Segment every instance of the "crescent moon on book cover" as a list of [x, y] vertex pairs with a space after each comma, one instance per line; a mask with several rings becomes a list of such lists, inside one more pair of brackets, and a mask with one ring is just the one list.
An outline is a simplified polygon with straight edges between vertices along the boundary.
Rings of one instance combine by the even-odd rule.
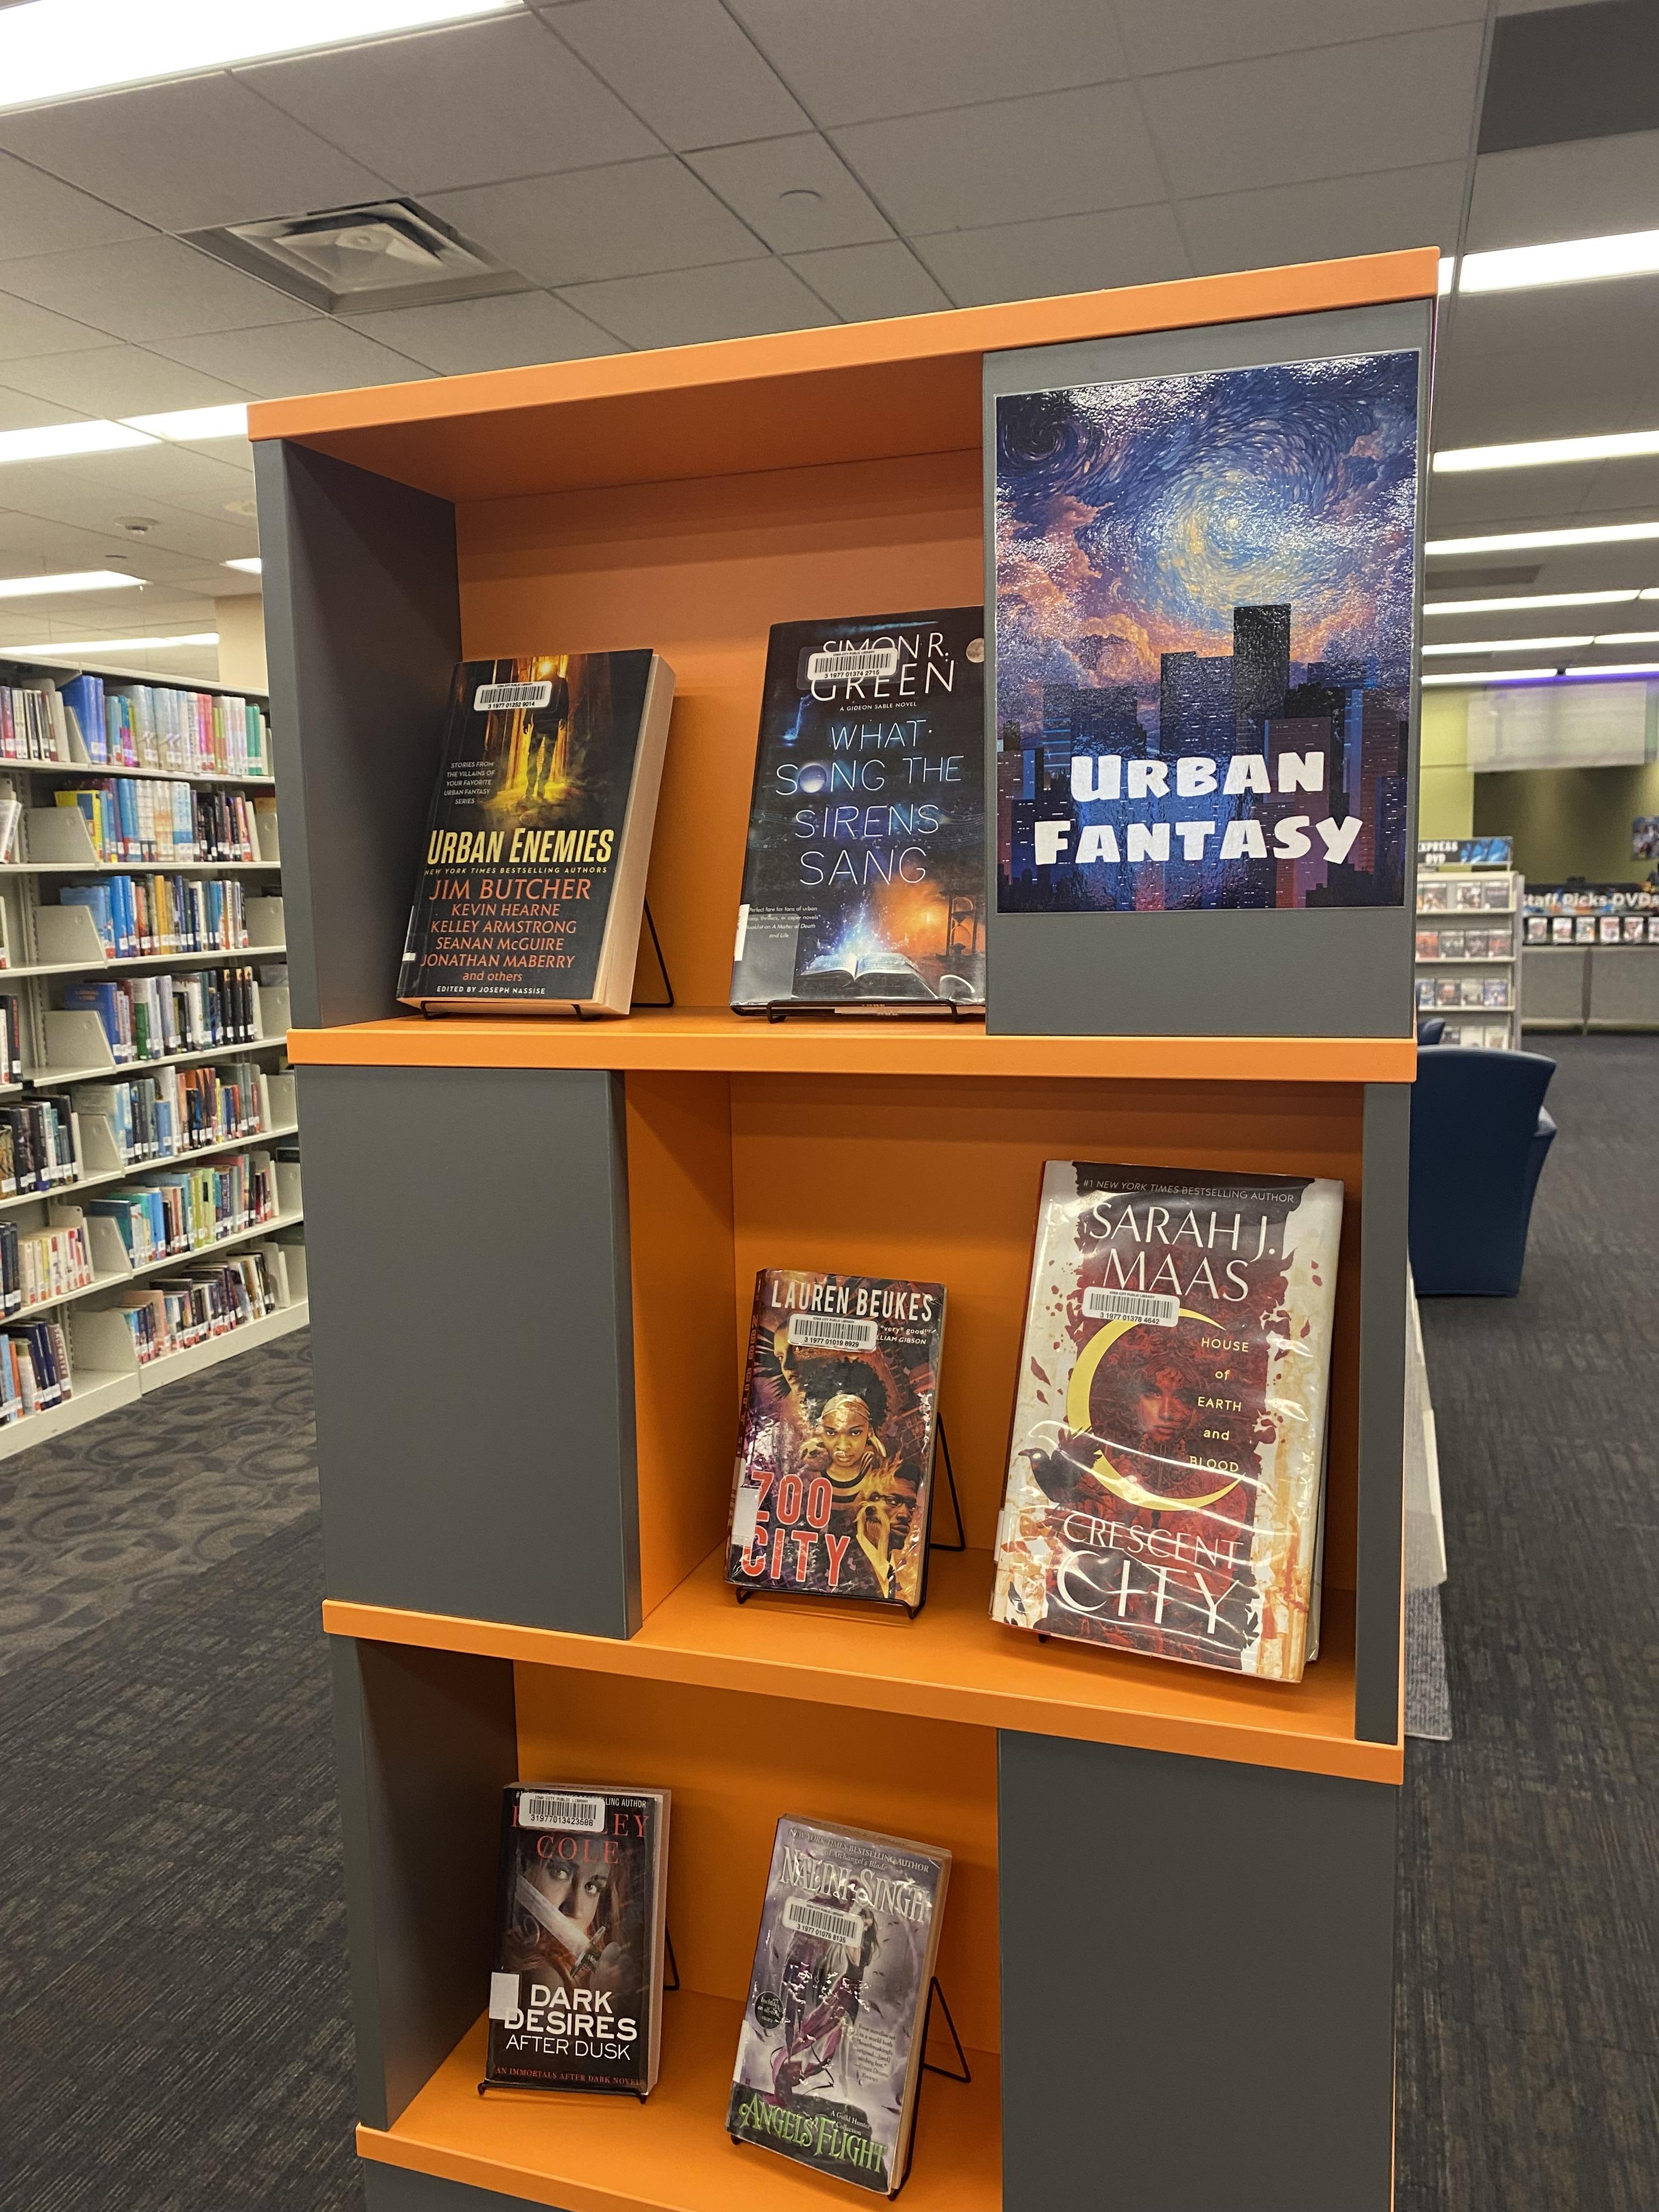
[[[1124, 1317], [1107, 1322], [1090, 1340], [1079, 1354], [1067, 1386], [1066, 1423], [1073, 1434], [1094, 1435], [1091, 1400], [1095, 1375], [1109, 1351], [1127, 1333], [1146, 1324]], [[1129, 1505], [1159, 1512], [1194, 1511], [1212, 1504], [1226, 1496], [1243, 1478], [1237, 1474], [1211, 1492], [1170, 1498], [1148, 1490], [1138, 1477], [1117, 1469], [1103, 1450], [1097, 1455], [1091, 1471], [1103, 1484]], [[1180, 1309], [1180, 1317], [1213, 1329], [1217, 1325], [1210, 1317], [1186, 1309]]]

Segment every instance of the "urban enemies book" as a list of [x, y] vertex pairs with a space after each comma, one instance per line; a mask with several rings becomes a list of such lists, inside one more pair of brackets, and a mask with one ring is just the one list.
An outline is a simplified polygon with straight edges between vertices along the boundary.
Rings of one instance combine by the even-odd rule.
[[440, 769], [397, 988], [399, 999], [428, 1010], [530, 1012], [567, 1005], [586, 1013], [626, 1014], [629, 1009], [647, 866], [675, 678], [660, 656], [641, 650], [595, 654], [551, 654], [461, 663], [453, 679]]
[[750, 1326], [726, 1578], [738, 1588], [916, 1606], [921, 1602], [928, 1522], [945, 1293], [940, 1284], [766, 1268], [758, 1274]]
[[498, 1895], [497, 1949], [489, 1989], [486, 2081], [495, 2086], [646, 2094], [655, 2085], [659, 2063], [670, 1793], [651, 1789], [520, 1785], [504, 1790]]
[[733, 2139], [771, 2148], [821, 2172], [876, 2193], [894, 2196], [902, 2180], [922, 2061], [926, 2002], [936, 1960], [951, 1863], [945, 1849], [786, 1817], [778, 1824], [726, 2123]]
[[1334, 1181], [1051, 1161], [1045, 1170], [996, 1561], [993, 1618], [1014, 1626], [1282, 1681], [1299, 1680], [1307, 1661], [1316, 1583], [1332, 1320], [1344, 1190]]
[[785, 1006], [978, 1010], [984, 1005], [984, 864], [983, 609], [975, 607], [777, 625], [771, 630], [733, 965], [731, 1003], [738, 1012]]

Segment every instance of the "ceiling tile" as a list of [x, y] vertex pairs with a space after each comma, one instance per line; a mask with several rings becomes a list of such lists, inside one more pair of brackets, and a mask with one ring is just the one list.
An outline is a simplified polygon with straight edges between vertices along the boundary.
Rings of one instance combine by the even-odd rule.
[[1450, 350], [1437, 368], [1434, 404], [1435, 436], [1438, 447], [1509, 442], [1570, 434], [1589, 434], [1626, 428], [1650, 380], [1650, 365], [1576, 345], [1571, 348], [1528, 348], [1511, 353], [1468, 356]]
[[928, 5], [895, 6], [884, 0], [729, 0], [729, 5], [788, 85], [821, 125], [842, 125], [1083, 85], [1126, 76], [1128, 68], [1110, 10], [1098, 0], [928, 0]]
[[728, 143], [808, 128], [811, 122], [770, 66], [718, 0], [575, 0], [549, 13], [544, 19], [556, 35], [576, 50], [665, 142], [678, 149]]
[[[25, 302], [0, 290], [0, 362], [26, 358], [34, 355], [59, 352], [73, 348], [106, 348], [111, 343], [109, 334]], [[0, 263], [0, 280], [3, 279], [6, 267]], [[3, 180], [0, 179], [0, 193], [3, 193]]]
[[605, 325], [632, 347], [650, 348], [693, 343], [765, 332], [817, 326], [835, 320], [834, 315], [781, 261], [768, 259], [665, 272], [576, 287], [567, 294], [572, 304]]
[[1165, 204], [917, 237], [915, 246], [958, 306], [966, 306], [1162, 281], [1193, 274], [1173, 213]]
[[1485, 155], [1476, 161], [1467, 249], [1480, 251], [1649, 229], [1659, 223], [1659, 131]]
[[660, 151], [659, 142], [537, 17], [527, 14], [239, 70], [238, 79], [408, 191], [424, 192], [644, 156]]
[[1113, 84], [1034, 95], [891, 121], [867, 123], [832, 132], [834, 142], [889, 217], [909, 235], [1141, 204], [1164, 198], [1155, 160], [1131, 87]]
[[609, 354], [619, 349], [617, 340], [561, 301], [540, 291], [386, 312], [349, 320], [363, 336], [391, 344], [413, 360], [444, 374], [453, 374]]
[[1481, 21], [1485, 0], [1373, 0], [1361, 10], [1350, 0], [1113, 0], [1131, 67], [1138, 75], [1161, 72], [1340, 43], [1362, 32], [1367, 35], [1436, 27], [1467, 21]]
[[320, 315], [303, 324], [228, 331], [169, 341], [155, 349], [167, 356], [262, 397], [271, 398], [422, 380], [429, 373], [421, 365], [366, 337], [354, 328]]
[[321, 209], [383, 192], [381, 179], [222, 74], [0, 116], [0, 145], [161, 228], [175, 231]]
[[119, 495], [124, 512], [147, 511], [155, 504], [232, 523], [244, 519], [228, 516], [227, 505], [248, 496], [250, 470], [234, 461], [168, 442], [87, 457], [78, 466], [86, 483]]
[[[84, 411], [46, 402], [34, 396], [0, 387], [0, 431], [48, 426], [87, 419]], [[0, 509], [7, 504], [6, 489], [9, 470], [15, 464], [0, 464]]]
[[[25, 512], [0, 512], [0, 556], [14, 571], [28, 561], [61, 568], [88, 568], [107, 565], [171, 587], [176, 579], [198, 577], [204, 568], [200, 556], [160, 546], [153, 538], [139, 542], [127, 538], [118, 529], [94, 529]], [[243, 525], [252, 540], [252, 525]], [[251, 541], [245, 550], [256, 550]]]
[[21, 261], [0, 262], [0, 289], [136, 343], [312, 318], [313, 311], [270, 287], [222, 265], [197, 250], [169, 238], [150, 236], [123, 245], [40, 256]]
[[0, 227], [0, 253], [9, 258], [112, 243], [144, 235], [144, 227], [128, 215], [36, 169], [12, 155], [0, 153], [0, 206], [4, 211], [3, 225]]
[[457, 191], [430, 198], [433, 210], [526, 274], [552, 286], [764, 256], [765, 247], [682, 162], [665, 157]]
[[1188, 197], [1464, 159], [1469, 143], [1481, 47], [1480, 25], [1469, 25], [1316, 48], [1268, 60], [1245, 61], [1145, 79], [1141, 88], [1147, 118], [1176, 196]]
[[[1447, 320], [1446, 349], [1459, 362], [1486, 354], [1593, 346], [1601, 355], [1641, 356], [1652, 362], [1659, 325], [1659, 276], [1548, 287], [1506, 294], [1474, 295], [1456, 298]], [[1571, 383], [1564, 386], [1564, 407], [1571, 408]]]
[[196, 370], [132, 346], [107, 346], [96, 349], [33, 357], [0, 365], [0, 378], [12, 389], [55, 401], [89, 415], [113, 418], [234, 402], [248, 396], [246, 392]]
[[[1595, 514], [1614, 520], [1625, 511], [1635, 510], [1659, 518], [1659, 457], [1646, 457], [1601, 464], [1590, 471], [1578, 507], [1585, 517]], [[1659, 629], [1659, 611], [1656, 611], [1649, 626]]]
[[1570, 466], [1431, 475], [1427, 503], [1429, 533], [1438, 536], [1470, 534], [1489, 526], [1522, 527], [1540, 514], [1563, 521], [1570, 520], [1599, 472], [1594, 466]]
[[[128, 486], [106, 483], [86, 477], [80, 464], [69, 462], [55, 464], [21, 464], [5, 469], [4, 495], [13, 512], [40, 516], [48, 525], [64, 523], [105, 536], [110, 548], [125, 548], [131, 556], [136, 573], [145, 574], [144, 563], [156, 551], [190, 555], [212, 562], [247, 551], [250, 525], [246, 520], [195, 512], [147, 495], [137, 495]], [[154, 527], [142, 540], [126, 536], [118, 517], [148, 517]]]
[[1290, 264], [1427, 245], [1452, 248], [1458, 232], [1465, 165], [1449, 162], [1366, 176], [1337, 178], [1182, 201], [1178, 207], [1197, 271], [1209, 273]]
[[891, 237], [890, 226], [826, 140], [810, 133], [689, 155], [690, 166], [777, 252], [792, 252], [872, 242]]
[[790, 265], [837, 313], [849, 321], [881, 319], [948, 309], [952, 302], [905, 243], [894, 240], [790, 256]]

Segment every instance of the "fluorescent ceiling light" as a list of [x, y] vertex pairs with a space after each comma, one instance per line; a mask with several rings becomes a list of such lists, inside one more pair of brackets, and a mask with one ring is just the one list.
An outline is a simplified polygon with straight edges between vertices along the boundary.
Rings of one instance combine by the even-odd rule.
[[[1637, 589], [1629, 589], [1504, 598], [1500, 597], [1462, 600], [1450, 599], [1425, 601], [1423, 609], [1424, 615], [1449, 616], [1497, 611], [1551, 610], [1577, 606], [1630, 603], [1638, 597]], [[1659, 597], [1659, 589], [1646, 596]]]
[[1540, 651], [1584, 647], [1597, 641], [1592, 635], [1583, 635], [1508, 639], [1474, 642], [1425, 644], [1420, 650], [1424, 656], [1523, 651]]
[[1659, 631], [1636, 631], [1599, 634], [1595, 641], [1595, 645], [1607, 647], [1622, 645], [1659, 642]]
[[1478, 536], [1426, 542], [1424, 551], [1428, 555], [1454, 555], [1546, 549], [1635, 542], [1659, 538], [1659, 520]]
[[1460, 294], [1498, 292], [1659, 272], [1659, 229], [1536, 246], [1464, 254], [1457, 274], [1456, 289]]
[[[112, 422], [97, 420], [0, 432], [0, 464], [114, 450], [155, 442], [144, 432]], [[0, 27], [8, 14], [16, 11], [0, 9]], [[32, 4], [44, 4], [44, 0], [32, 0]]]
[[142, 586], [145, 580], [126, 573], [100, 570], [97, 571], [5, 578], [0, 578], [0, 598], [26, 598], [119, 588]]
[[221, 564], [229, 569], [255, 575], [262, 574], [262, 556], [250, 556], [226, 560]]
[[285, 54], [326, 48], [518, 9], [520, 0], [30, 0], [0, 10], [0, 112], [118, 87], [164, 80]]
[[1438, 685], [1461, 685], [1470, 688], [1510, 682], [1534, 681], [1555, 678], [1559, 671], [1550, 667], [1449, 673], [1439, 672], [1422, 676], [1419, 680], [1424, 688]]
[[1600, 677], [1621, 677], [1650, 676], [1659, 674], [1659, 663], [1589, 665], [1575, 671], [1576, 674]]
[[191, 648], [218, 645], [219, 635], [216, 631], [154, 637], [135, 637], [70, 641], [50, 641], [33, 644], [0, 646], [0, 656], [15, 660], [59, 659], [99, 654], [118, 654], [176, 648]]
[[198, 441], [246, 435], [246, 403], [231, 404], [180, 410], [123, 419], [126, 426], [155, 437], [174, 441]]
[[1453, 449], [1436, 453], [1432, 464], [1435, 472], [1462, 472], [1659, 455], [1659, 429]]

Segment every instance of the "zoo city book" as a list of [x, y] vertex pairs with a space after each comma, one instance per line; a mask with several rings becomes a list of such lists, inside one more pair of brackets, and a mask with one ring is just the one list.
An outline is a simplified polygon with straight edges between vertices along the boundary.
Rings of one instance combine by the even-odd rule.
[[750, 1325], [726, 1577], [738, 1588], [916, 1606], [921, 1602], [946, 1292], [939, 1284], [771, 1268], [758, 1273]]
[[785, 1816], [778, 1826], [733, 2077], [727, 2124], [733, 2139], [770, 2148], [834, 2178], [891, 2197], [902, 2182], [924, 2050], [926, 2000], [935, 1967], [951, 1855], [942, 1848]]
[[984, 610], [971, 607], [780, 624], [770, 634], [730, 999], [735, 1011], [760, 1012], [776, 1005], [982, 1008], [985, 997]]
[[1318, 1535], [1332, 1322], [1344, 1188], [1334, 1181], [1068, 1162], [1046, 1164], [998, 1546], [992, 1617], [1013, 1626], [1273, 1680], [1298, 1681], [1307, 1659]]
[[425, 845], [398, 981], [398, 999], [428, 1010], [532, 1012], [540, 1006], [571, 1005], [586, 1014], [629, 1012], [648, 860], [674, 684], [673, 671], [652, 651], [562, 654], [462, 662], [455, 672]]
[[503, 1791], [495, 1960], [490, 1978], [486, 2081], [497, 2086], [647, 2093], [656, 2083], [659, 2063], [670, 1792], [598, 1785], [518, 1786]]

